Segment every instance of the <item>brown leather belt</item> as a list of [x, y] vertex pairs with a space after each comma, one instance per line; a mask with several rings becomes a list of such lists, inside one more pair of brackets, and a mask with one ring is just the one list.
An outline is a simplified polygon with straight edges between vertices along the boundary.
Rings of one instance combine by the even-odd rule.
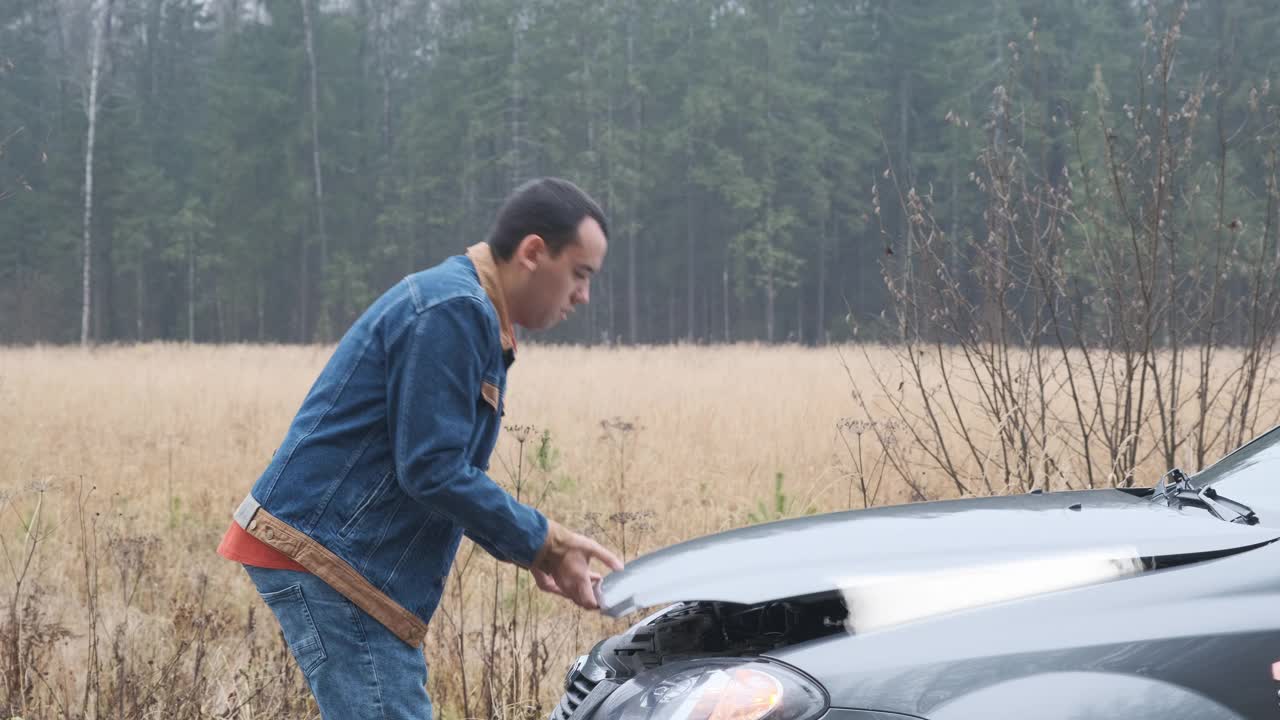
[[286, 555], [320, 578], [353, 603], [385, 626], [404, 642], [412, 647], [420, 647], [425, 639], [427, 624], [373, 585], [349, 564], [331, 551], [285, 522], [271, 515], [251, 495], [247, 495], [234, 514], [235, 521], [252, 536]]

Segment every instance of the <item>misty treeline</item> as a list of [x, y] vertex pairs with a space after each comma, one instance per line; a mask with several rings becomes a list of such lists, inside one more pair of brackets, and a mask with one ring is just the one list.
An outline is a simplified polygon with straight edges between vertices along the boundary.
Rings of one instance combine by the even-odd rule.
[[[1246, 313], [1276, 281], [1256, 275], [1275, 254], [1275, 67], [1280, 18], [1269, 0], [1170, 2], [1055, 0], [847, 0], [4, 0], [0, 5], [0, 342], [333, 341], [372, 298], [398, 279], [482, 239], [499, 201], [521, 180], [546, 173], [571, 178], [601, 200], [612, 220], [611, 251], [588, 306], [548, 339], [573, 342], [790, 341], [939, 337], [966, 312], [1056, 326], [1068, 343], [1115, 342], [1116, 323], [1143, 321], [1147, 342], [1164, 347], [1210, 325], [1216, 344], [1242, 344], [1275, 328]], [[1051, 224], [1052, 250], [1010, 250], [1002, 226], [1044, 231]], [[1168, 310], [1131, 318], [1115, 307], [1129, 296]], [[1013, 287], [1039, 271], [1059, 273], [1030, 293]], [[1045, 299], [1060, 292], [1072, 301], [1047, 318]], [[1217, 312], [1196, 314], [1206, 292]], [[1157, 77], [1168, 38], [1167, 74]]]

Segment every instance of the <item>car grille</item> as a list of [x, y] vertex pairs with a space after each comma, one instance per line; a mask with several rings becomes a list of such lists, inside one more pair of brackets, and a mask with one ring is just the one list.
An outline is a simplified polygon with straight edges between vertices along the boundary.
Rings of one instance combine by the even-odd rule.
[[580, 670], [575, 668], [567, 680], [565, 692], [550, 716], [549, 720], [567, 720], [587, 697], [597, 684], [586, 677]]

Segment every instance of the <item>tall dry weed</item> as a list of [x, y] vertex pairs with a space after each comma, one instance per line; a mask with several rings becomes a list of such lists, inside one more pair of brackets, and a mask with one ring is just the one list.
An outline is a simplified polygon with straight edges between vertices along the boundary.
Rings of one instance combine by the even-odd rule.
[[[241, 570], [213, 552], [236, 504], [264, 466], [327, 353], [328, 348], [152, 345], [136, 347], [0, 349], [4, 431], [1, 435], [0, 573], [10, 576], [0, 613], [0, 710], [9, 716], [75, 718], [318, 717], [278, 630]], [[911, 378], [895, 365], [898, 348], [700, 347], [632, 348], [552, 347], [523, 343], [507, 396], [507, 420], [490, 470], [495, 479], [550, 515], [634, 557], [657, 547], [750, 522], [762, 506], [775, 516], [779, 474], [785, 477], [783, 513], [841, 509], [955, 495], [950, 477], [928, 469], [929, 456], [892, 415], [875, 379], [877, 372], [892, 387]], [[540, 593], [525, 576], [464, 542], [426, 641], [430, 689], [441, 717], [540, 717], [555, 703], [565, 667], [594, 640], [625, 625]], [[1069, 441], [1047, 447], [1064, 473], [1049, 485], [1076, 484]], [[1158, 455], [1135, 467], [1137, 482], [1153, 482], [1165, 468]], [[903, 483], [880, 440], [893, 427], [889, 444], [912, 469]], [[1268, 385], [1262, 406], [1276, 408], [1280, 392]], [[864, 418], [851, 392], [859, 393], [873, 412]], [[1228, 349], [1218, 357], [1226, 364], [1240, 361]], [[974, 379], [956, 372], [951, 381], [970, 384]]]
[[[306, 715], [304, 684], [287, 662], [287, 652], [242, 572], [213, 553], [232, 509], [268, 459], [327, 352], [327, 348], [150, 345], [85, 351], [43, 347], [0, 350], [0, 403], [3, 506], [0, 527], [13, 593], [3, 599], [5, 685], [0, 710], [28, 716], [86, 717], [147, 716], [163, 710], [174, 717]], [[658, 546], [745, 523], [780, 471], [788, 477], [788, 492], [825, 508], [844, 507], [832, 425], [852, 408], [834, 354], [796, 348], [559, 348], [526, 344], [512, 373], [507, 426], [495, 454], [492, 475], [524, 499], [632, 557]], [[555, 700], [563, 668], [586, 643], [617, 624], [536, 592], [527, 578], [464, 543], [427, 645], [433, 695], [444, 715], [535, 714]]]

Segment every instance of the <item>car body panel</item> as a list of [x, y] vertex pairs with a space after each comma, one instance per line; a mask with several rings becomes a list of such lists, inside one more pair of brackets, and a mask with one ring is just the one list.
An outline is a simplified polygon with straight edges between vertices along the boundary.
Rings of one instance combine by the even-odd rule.
[[922, 720], [916, 716], [861, 709], [845, 708], [832, 708], [818, 720]]
[[[850, 617], [822, 616], [831, 632], [761, 649], [760, 655], [798, 670], [822, 687], [831, 706], [820, 720], [980, 720], [1030, 716], [1047, 720], [1236, 720], [1280, 717], [1280, 524], [1280, 430], [1278, 426], [1202, 471], [1165, 500], [1146, 490], [1091, 490], [929, 502], [828, 514], [742, 528], [685, 542], [639, 558], [605, 579], [599, 591], [602, 608], [614, 617], [662, 604], [672, 606], [599, 644], [585, 657], [577, 680], [626, 682], [628, 667], [610, 655], [618, 648], [635, 648], [650, 619], [660, 624], [705, 605], [718, 614], [722, 605], [747, 612], [778, 606], [838, 607]], [[1197, 505], [1209, 486], [1235, 513], [1214, 517], [1209, 504]], [[889, 608], [888, 622], [859, 623], [859, 616]], [[580, 714], [569, 720], [597, 720]]]
[[607, 576], [599, 589], [604, 612], [615, 617], [647, 607], [687, 600], [707, 600], [748, 604], [854, 587], [871, 580], [1053, 558], [1069, 558], [1086, 555], [1127, 559], [1226, 551], [1268, 542], [1280, 536], [1279, 529], [1224, 522], [1199, 509], [1178, 510], [1117, 489], [928, 502], [843, 512], [756, 525], [680, 543], [630, 562], [624, 570]]
[[1169, 683], [1138, 677], [1081, 672], [1077, 673], [1050, 673], [998, 683], [941, 706], [929, 714], [929, 720], [980, 720], [988, 718], [1031, 718], [1045, 720], [1247, 720], [1240, 715], [1204, 696]]
[[833, 706], [864, 707], [929, 717], [948, 702], [1002, 682], [1050, 673], [1091, 673], [1146, 677], [1203, 695], [1245, 717], [1280, 717], [1273, 663], [1280, 662], [1280, 544], [1273, 543], [1236, 555], [1156, 571], [1128, 579], [950, 613], [885, 630], [858, 635], [843, 634], [772, 652], [769, 656], [805, 671], [828, 691]]

